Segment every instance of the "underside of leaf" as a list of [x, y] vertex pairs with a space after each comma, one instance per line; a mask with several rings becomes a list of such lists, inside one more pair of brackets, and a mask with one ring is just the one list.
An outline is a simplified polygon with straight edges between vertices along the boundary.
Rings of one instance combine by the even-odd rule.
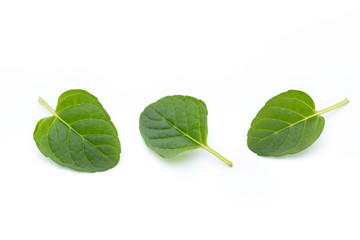
[[207, 109], [205, 103], [202, 101], [189, 96], [183, 96], [178, 95], [165, 97], [150, 105], [140, 114], [140, 131], [148, 147], [149, 147], [163, 157], [167, 158], [174, 157], [184, 152], [198, 148], [203, 148], [212, 153], [218, 157], [229, 165], [232, 163], [207, 146]]

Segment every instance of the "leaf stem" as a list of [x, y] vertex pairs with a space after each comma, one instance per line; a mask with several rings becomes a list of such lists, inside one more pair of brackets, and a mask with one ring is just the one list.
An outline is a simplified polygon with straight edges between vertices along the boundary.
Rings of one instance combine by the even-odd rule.
[[226, 164], [231, 167], [233, 166], [233, 163], [217, 152], [213, 149], [205, 145], [202, 145], [203, 148], [214, 155]]
[[59, 116], [56, 112], [45, 100], [40, 97], [39, 98], [39, 102], [47, 108], [53, 115], [54, 116], [60, 121], [73, 131], [84, 140], [86, 139], [70, 125]]
[[347, 98], [343, 100], [336, 104], [322, 110], [316, 112], [319, 114], [323, 114], [333, 110], [342, 106], [348, 103], [350, 101]]
[[43, 99], [40, 97], [39, 98], [39, 102], [47, 108], [54, 116], [58, 116], [54, 109]]

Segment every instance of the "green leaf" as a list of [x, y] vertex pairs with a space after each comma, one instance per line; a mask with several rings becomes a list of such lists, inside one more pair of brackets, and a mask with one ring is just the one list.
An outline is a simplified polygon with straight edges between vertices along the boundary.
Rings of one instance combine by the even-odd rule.
[[108, 170], [116, 165], [119, 161], [121, 149], [117, 131], [109, 116], [96, 97], [89, 93], [83, 90], [70, 90], [63, 93], [59, 98], [56, 110], [53, 110], [41, 97], [39, 100], [54, 116], [41, 119], [37, 124], [34, 133], [34, 139], [38, 147], [42, 154], [59, 164], [75, 170], [86, 172], [95, 172]]
[[161, 99], [156, 102], [151, 104], [144, 109], [140, 116], [140, 132], [147, 146], [156, 152], [161, 156], [165, 158], [169, 158], [174, 157], [186, 151], [201, 148], [206, 150], [213, 154], [229, 166], [232, 166], [232, 163], [224, 157], [212, 149], [207, 144], [207, 135], [208, 131], [207, 126], [207, 109], [204, 102], [195, 98], [188, 96], [174, 95], [176, 96], [168, 96]]
[[270, 99], [258, 113], [251, 123], [251, 127], [248, 132], [248, 136], [247, 143], [250, 150], [262, 156], [280, 156], [288, 154], [293, 154], [301, 151], [312, 145], [319, 137], [324, 127], [325, 119], [320, 115], [337, 108], [349, 102], [349, 100], [345, 99], [337, 104], [320, 111], [315, 111], [315, 105], [311, 97], [302, 91], [294, 90], [289, 90]]

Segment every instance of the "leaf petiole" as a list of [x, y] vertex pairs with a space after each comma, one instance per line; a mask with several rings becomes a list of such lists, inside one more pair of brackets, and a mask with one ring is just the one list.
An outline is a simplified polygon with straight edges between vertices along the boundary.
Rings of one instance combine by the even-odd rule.
[[39, 98], [39, 102], [47, 108], [54, 116], [58, 116], [54, 109], [43, 99], [40, 97]]
[[322, 110], [318, 111], [317, 110], [317, 114], [321, 114], [319, 115], [326, 113], [342, 106], [348, 103], [350, 101], [347, 98], [343, 100], [338, 103], [331, 106]]
[[203, 148], [214, 155], [226, 164], [231, 167], [233, 166], [233, 163], [217, 152], [213, 149], [205, 145], [202, 145]]

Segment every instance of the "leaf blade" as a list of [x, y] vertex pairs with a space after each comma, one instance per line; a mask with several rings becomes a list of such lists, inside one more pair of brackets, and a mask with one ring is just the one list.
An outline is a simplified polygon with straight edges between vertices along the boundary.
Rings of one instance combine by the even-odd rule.
[[[174, 157], [186, 151], [195, 149], [201, 147], [200, 143], [194, 138], [187, 133], [188, 125], [184, 109], [185, 109], [185, 100], [188, 98], [192, 99], [192, 97], [175, 95], [176, 96], [168, 96], [161, 99], [145, 108], [140, 117], [140, 124], [139, 122], [140, 131], [147, 145], [161, 156], [167, 158]], [[168, 139], [175, 136], [180, 137], [175, 141]], [[154, 139], [163, 139], [159, 141]]]
[[[119, 161], [121, 149], [117, 131], [109, 116], [96, 97], [89, 93], [83, 90], [69, 90], [62, 94], [59, 98], [56, 111], [52, 110], [47, 103], [43, 104], [55, 115], [44, 119], [54, 119], [50, 125], [47, 120], [41, 119], [37, 125], [34, 132], [34, 139], [39, 149], [43, 154], [59, 164], [78, 171], [91, 172], [105, 171], [115, 166]], [[98, 134], [98, 138], [92, 138], [88, 136]], [[43, 125], [44, 121], [49, 124]]]
[[147, 146], [157, 153], [161, 156], [167, 158], [175, 157], [184, 152], [198, 148], [202, 148], [208, 151], [230, 166], [232, 166], [232, 163], [207, 145], [207, 135], [208, 131], [207, 124], [207, 109], [205, 103], [198, 99], [189, 96], [176, 95], [164, 97], [147, 106], [141, 114], [140, 114], [139, 125], [140, 132]]
[[302, 151], [312, 145], [320, 136], [323, 130], [325, 123], [325, 119], [320, 115], [348, 103], [347, 99], [333, 106], [321, 111], [316, 111], [314, 102], [310, 96], [304, 92], [296, 90], [290, 90], [279, 94], [267, 101], [263, 108], [262, 107], [251, 123], [247, 136], [248, 136], [247, 143], [250, 150], [261, 156], [281, 156], [289, 154], [293, 154]]

